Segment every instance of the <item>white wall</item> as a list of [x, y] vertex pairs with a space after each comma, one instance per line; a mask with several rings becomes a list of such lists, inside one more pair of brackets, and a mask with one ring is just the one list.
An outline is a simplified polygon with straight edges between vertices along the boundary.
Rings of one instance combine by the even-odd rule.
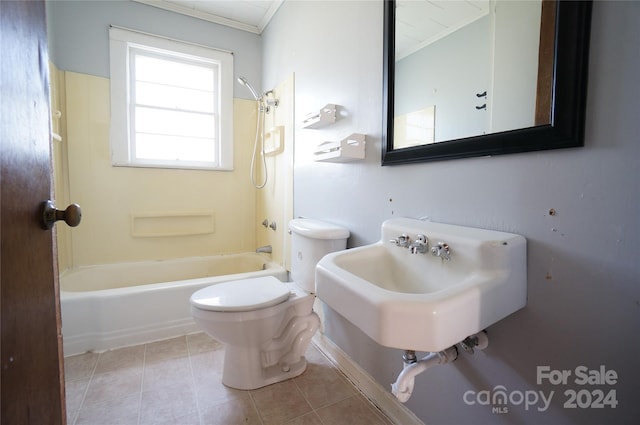
[[[294, 215], [325, 219], [351, 228], [350, 247], [377, 241], [381, 221], [392, 216], [427, 217], [437, 221], [520, 233], [528, 239], [528, 306], [489, 329], [490, 348], [473, 356], [464, 355], [453, 364], [428, 371], [417, 379], [415, 391], [407, 406], [426, 423], [533, 423], [637, 423], [640, 413], [639, 369], [640, 341], [637, 336], [640, 323], [640, 183], [640, 119], [640, 85], [636, 84], [640, 69], [640, 2], [598, 2], [594, 4], [585, 148], [388, 167], [380, 167], [382, 115], [382, 1], [305, 2], [286, 1], [263, 35], [263, 82], [269, 87], [294, 71], [296, 76], [296, 147], [294, 175]], [[401, 369], [401, 351], [382, 348], [333, 312], [327, 312], [326, 334], [386, 388]], [[508, 404], [508, 414], [493, 414], [490, 406], [464, 404], [464, 392], [491, 390], [501, 384], [509, 391], [555, 391], [550, 407], [545, 411]], [[367, 160], [348, 164], [312, 163], [309, 158], [314, 142], [337, 139], [354, 131], [367, 133]], [[601, 365], [618, 373], [617, 385], [579, 386], [570, 380], [567, 385], [536, 384], [536, 366], [549, 365], [554, 369], [597, 368]], [[615, 390], [619, 403], [616, 409], [564, 409], [565, 390]], [[299, 124], [302, 116], [332, 101], [342, 106], [342, 120], [324, 130], [303, 130]]]

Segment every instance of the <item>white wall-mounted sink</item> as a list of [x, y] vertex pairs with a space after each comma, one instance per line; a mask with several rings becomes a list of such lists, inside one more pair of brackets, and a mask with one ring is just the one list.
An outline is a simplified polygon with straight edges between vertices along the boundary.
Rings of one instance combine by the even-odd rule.
[[[521, 236], [509, 233], [402, 218], [388, 220], [383, 223], [381, 240], [374, 244], [333, 253], [326, 256], [318, 263], [316, 271], [316, 292], [318, 297], [330, 307], [358, 327], [379, 344], [394, 348], [433, 352], [443, 350], [486, 328], [526, 305], [526, 240]], [[419, 253], [412, 253], [411, 247], [401, 247], [390, 241], [397, 240], [402, 235], [408, 235], [413, 243], [420, 234], [428, 238], [428, 249], [417, 244]], [[445, 259], [447, 253], [440, 248], [438, 258], [438, 243], [448, 244], [450, 259]]]

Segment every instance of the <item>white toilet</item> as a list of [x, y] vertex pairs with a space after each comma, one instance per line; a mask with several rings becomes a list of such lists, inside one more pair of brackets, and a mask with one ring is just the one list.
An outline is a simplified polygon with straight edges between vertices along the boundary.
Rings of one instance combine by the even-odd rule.
[[191, 296], [191, 312], [196, 323], [211, 337], [226, 344], [222, 382], [229, 387], [246, 390], [258, 388], [298, 376], [307, 368], [304, 354], [312, 337], [318, 329], [320, 321], [316, 313], [312, 310], [315, 297], [315, 267], [319, 260], [328, 253], [345, 249], [349, 231], [345, 228], [321, 221], [308, 219], [294, 219], [289, 224], [292, 236], [291, 282], [284, 283], [272, 276], [226, 282], [201, 289]]

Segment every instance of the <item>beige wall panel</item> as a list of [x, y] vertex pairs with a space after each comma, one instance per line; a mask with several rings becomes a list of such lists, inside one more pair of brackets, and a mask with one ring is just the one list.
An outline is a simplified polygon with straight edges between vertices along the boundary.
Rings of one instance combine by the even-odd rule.
[[[109, 133], [109, 79], [68, 72], [66, 76], [67, 126], [69, 165], [70, 197], [83, 207], [83, 224], [72, 232], [73, 266], [184, 257], [248, 251], [254, 251], [256, 244], [256, 195], [248, 177], [253, 134], [256, 119], [255, 102], [236, 99], [234, 103], [234, 145], [235, 171], [213, 171], [120, 167], [112, 167], [110, 160]], [[170, 217], [173, 224], [180, 219], [189, 220], [202, 214], [212, 214], [215, 218], [214, 232], [179, 236], [134, 237], [131, 226], [132, 217], [141, 216]], [[184, 228], [190, 228], [191, 223], [184, 223]]]
[[[64, 71], [61, 71], [50, 61], [50, 80], [51, 86], [50, 95], [52, 118], [51, 117], [53, 135], [52, 146], [52, 160], [54, 179], [54, 199], [58, 209], [64, 209], [72, 202], [69, 197], [69, 189], [66, 130], [65, 89]], [[55, 226], [59, 270], [64, 270], [70, 267], [72, 263], [71, 236], [72, 229], [64, 224]]]
[[[288, 222], [292, 219], [293, 209], [293, 157], [294, 135], [294, 78], [293, 74], [273, 90], [274, 95], [279, 101], [278, 108], [272, 108], [265, 118], [265, 139], [283, 136], [281, 148], [266, 154], [266, 164], [268, 172], [268, 178], [267, 183], [263, 189], [258, 190], [258, 204], [257, 209], [258, 223], [266, 219], [271, 223], [276, 222], [276, 230], [258, 225], [257, 236], [259, 245], [271, 245], [273, 249], [272, 259], [289, 269], [290, 253], [290, 236], [288, 232]], [[258, 173], [257, 181], [261, 182], [262, 175]], [[267, 145], [273, 146], [268, 140]], [[261, 162], [257, 160], [260, 165], [261, 170]]]

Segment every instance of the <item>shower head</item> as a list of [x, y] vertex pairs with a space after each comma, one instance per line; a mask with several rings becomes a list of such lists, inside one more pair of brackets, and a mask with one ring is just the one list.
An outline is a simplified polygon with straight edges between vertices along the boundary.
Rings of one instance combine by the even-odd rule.
[[248, 89], [254, 97], [256, 101], [260, 100], [261, 98], [254, 89], [249, 83], [247, 79], [244, 77], [238, 77], [237, 80], [240, 84], [248, 88]]

